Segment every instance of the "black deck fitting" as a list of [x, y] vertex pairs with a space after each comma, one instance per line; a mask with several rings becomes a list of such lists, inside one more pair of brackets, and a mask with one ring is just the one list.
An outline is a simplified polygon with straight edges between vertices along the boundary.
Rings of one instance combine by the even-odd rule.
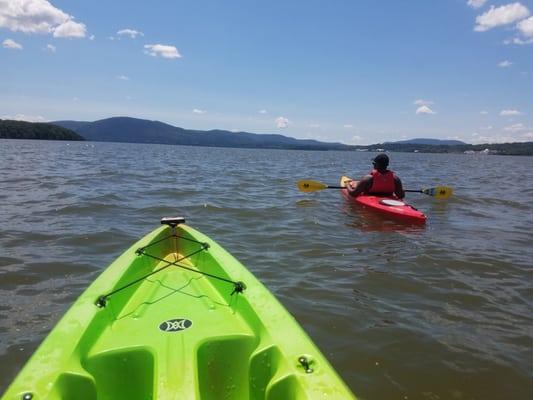
[[171, 227], [175, 227], [180, 224], [185, 223], [185, 218], [181, 217], [163, 217], [161, 220], [161, 224], [165, 224], [171, 226]]

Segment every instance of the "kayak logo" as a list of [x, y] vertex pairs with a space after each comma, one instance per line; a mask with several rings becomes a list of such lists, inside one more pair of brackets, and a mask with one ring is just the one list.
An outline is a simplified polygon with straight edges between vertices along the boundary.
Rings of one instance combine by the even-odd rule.
[[187, 319], [171, 319], [173, 320], [168, 320], [160, 324], [159, 327], [160, 330], [166, 332], [175, 332], [182, 331], [191, 327], [192, 325], [192, 321]]

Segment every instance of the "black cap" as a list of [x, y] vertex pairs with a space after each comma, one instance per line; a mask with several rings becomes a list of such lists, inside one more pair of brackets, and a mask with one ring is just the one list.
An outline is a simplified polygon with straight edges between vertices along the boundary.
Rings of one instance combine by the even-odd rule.
[[378, 166], [381, 167], [386, 168], [389, 164], [389, 158], [386, 154], [382, 153], [380, 153], [373, 159], [373, 163]]

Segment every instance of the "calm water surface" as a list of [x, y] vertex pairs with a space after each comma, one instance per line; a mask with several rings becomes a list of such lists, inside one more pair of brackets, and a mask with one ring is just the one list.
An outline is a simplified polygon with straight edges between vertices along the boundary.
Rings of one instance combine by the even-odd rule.
[[294, 183], [299, 179], [317, 179], [336, 186], [341, 174], [360, 176], [369, 171], [371, 154], [365, 153], [256, 150], [103, 143], [79, 143], [0, 140], [0, 392], [4, 391], [19, 369], [73, 301], [104, 268], [135, 241], [159, 225], [160, 216], [184, 215], [190, 224], [215, 239], [256, 274], [297, 318], [355, 393], [363, 399], [533, 399], [533, 206], [533, 158], [465, 155], [392, 154], [392, 168], [398, 171], [406, 187], [413, 188], [443, 184], [454, 186], [456, 195], [446, 202], [411, 193], [407, 199], [430, 217], [427, 227], [415, 229], [391, 223], [345, 202], [336, 190], [305, 194], [298, 192]]

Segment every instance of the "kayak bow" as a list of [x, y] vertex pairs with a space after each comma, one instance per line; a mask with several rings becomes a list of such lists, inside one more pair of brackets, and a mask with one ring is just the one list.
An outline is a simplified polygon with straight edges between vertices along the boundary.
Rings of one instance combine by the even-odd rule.
[[179, 218], [162, 219], [165, 225], [147, 235], [126, 251], [103, 272], [84, 292], [45, 339], [5, 393], [3, 399], [195, 399], [352, 399], [353, 395], [322, 354], [290, 314], [246, 268], [215, 242], [187, 225]]

